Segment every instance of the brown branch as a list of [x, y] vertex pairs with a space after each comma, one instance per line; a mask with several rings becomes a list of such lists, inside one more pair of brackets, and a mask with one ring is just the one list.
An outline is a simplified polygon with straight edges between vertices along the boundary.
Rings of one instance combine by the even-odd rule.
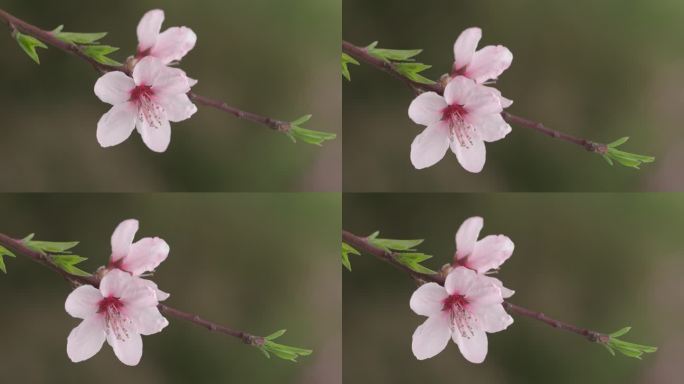
[[[27, 257], [59, 274], [72, 284], [76, 286], [85, 285], [99, 286], [100, 280], [96, 275], [86, 276], [81, 276], [73, 275], [61, 269], [50, 260], [50, 256], [33, 250], [29, 248], [21, 241], [0, 233], [0, 245], [6, 248], [15, 254]], [[168, 316], [188, 321], [196, 325], [207, 329], [210, 331], [225, 334], [238, 339], [246, 344], [254, 346], [262, 346], [266, 340], [262, 337], [253, 335], [249, 333], [232, 329], [226, 326], [203, 319], [198, 315], [173, 308], [164, 304], [159, 304], [158, 309], [164, 314]]]
[[[413, 81], [407, 78], [398, 71], [393, 63], [377, 58], [371, 55], [366, 48], [360, 47], [343, 40], [342, 45], [342, 51], [357, 60], [387, 73], [406, 84], [414, 93], [419, 94], [425, 92], [435, 92], [441, 95], [444, 91], [444, 87], [441, 83], [429, 84], [424, 84]], [[589, 152], [603, 154], [607, 152], [607, 145], [580, 138], [551, 129], [538, 122], [532, 121], [525, 118], [514, 115], [503, 111], [502, 116], [508, 123], [526, 128], [531, 129], [547, 136], [565, 141], [582, 147]]]
[[[374, 246], [366, 238], [355, 235], [350, 232], [343, 230], [342, 237], [342, 241], [347, 244], [358, 250], [374, 256], [381, 260], [389, 263], [402, 270], [418, 281], [434, 282], [444, 286], [445, 278], [443, 273], [431, 274], [426, 274], [415, 272], [397, 261], [395, 254]], [[555, 328], [571, 332], [582, 336], [591, 342], [608, 343], [610, 336], [605, 334], [573, 325], [550, 317], [541, 312], [533, 311], [505, 301], [503, 304], [504, 308], [510, 313], [535, 319]]]
[[[84, 53], [80, 46], [62, 41], [55, 36], [51, 31], [47, 31], [21, 20], [5, 11], [0, 8], [0, 20], [7, 24], [13, 36], [18, 31], [22, 33], [36, 38], [44, 43], [76, 56], [92, 65], [97, 71], [103, 74], [112, 71], [120, 71], [130, 75], [130, 70], [124, 66], [114, 66], [102, 64], [98, 62]], [[288, 132], [291, 128], [289, 122], [281, 121], [249, 112], [233, 107], [222, 101], [199, 95], [193, 92], [188, 92], [188, 96], [194, 101], [200, 104], [226, 112], [238, 118], [261, 124], [269, 128], [279, 132]]]

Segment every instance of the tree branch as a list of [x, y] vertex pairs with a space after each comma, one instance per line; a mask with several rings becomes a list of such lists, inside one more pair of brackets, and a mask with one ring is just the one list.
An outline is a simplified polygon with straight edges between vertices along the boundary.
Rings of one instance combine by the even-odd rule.
[[[366, 238], [355, 235], [350, 232], [343, 230], [342, 237], [342, 241], [347, 244], [358, 250], [374, 256], [394, 266], [410, 275], [414, 279], [425, 282], [434, 282], [444, 286], [445, 278], [444, 273], [430, 274], [426, 274], [415, 272], [397, 261], [394, 253], [386, 251], [380, 248], [373, 246]], [[509, 313], [527, 317], [538, 320], [552, 327], [574, 333], [582, 336], [590, 341], [605, 344], [609, 342], [610, 336], [599, 332], [575, 326], [565, 322], [551, 318], [541, 312], [533, 311], [505, 301], [502, 305]]]
[[[0, 20], [7, 24], [13, 36], [17, 31], [35, 38], [50, 46], [57, 48], [63, 51], [74, 55], [92, 65], [99, 73], [103, 74], [112, 71], [120, 71], [130, 75], [131, 70], [123, 66], [114, 66], [102, 64], [98, 62], [83, 52], [80, 46], [62, 41], [55, 36], [51, 31], [47, 31], [22, 20], [1, 9], [0, 10]], [[282, 121], [241, 110], [222, 101], [199, 95], [191, 91], [188, 94], [189, 98], [199, 104], [214, 108], [228, 113], [236, 117], [263, 125], [273, 130], [286, 133], [290, 130], [291, 126], [289, 122]]]
[[[21, 240], [14, 239], [4, 234], [0, 233], [0, 245], [6, 248], [16, 254], [24, 256], [52, 270], [60, 275], [72, 284], [76, 286], [85, 285], [99, 286], [100, 280], [96, 275], [86, 276], [81, 276], [73, 275], [61, 269], [50, 260], [49, 255], [37, 252], [25, 246]], [[238, 339], [248, 345], [260, 347], [265, 343], [265, 339], [246, 332], [235, 330], [226, 326], [203, 319], [198, 315], [173, 308], [164, 304], [159, 304], [158, 309], [164, 314], [168, 316], [188, 321], [196, 325], [207, 329], [210, 331], [224, 334]]]
[[[432, 84], [425, 84], [416, 82], [407, 78], [398, 71], [393, 63], [375, 57], [370, 54], [366, 48], [360, 47], [343, 40], [342, 45], [342, 51], [357, 60], [387, 73], [406, 84], [414, 93], [419, 94], [425, 92], [435, 92], [441, 95], [444, 91], [444, 86], [438, 83]], [[502, 116], [508, 123], [526, 128], [528, 128], [550, 137], [562, 140], [582, 147], [587, 151], [600, 154], [605, 154], [608, 150], [607, 145], [580, 138], [551, 129], [545, 126], [541, 123], [532, 121], [503, 111]]]

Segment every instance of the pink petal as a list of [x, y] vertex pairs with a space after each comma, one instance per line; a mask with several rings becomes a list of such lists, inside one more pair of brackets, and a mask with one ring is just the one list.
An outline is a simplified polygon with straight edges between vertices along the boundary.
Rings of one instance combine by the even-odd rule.
[[483, 330], [489, 333], [499, 332], [504, 330], [514, 322], [513, 318], [505, 311], [502, 305], [490, 305], [492, 306], [483, 307], [475, 309], [475, 314], [479, 320]]
[[141, 309], [135, 312], [134, 316], [132, 316], [132, 320], [135, 324], [137, 331], [142, 335], [150, 335], [161, 332], [169, 324], [168, 320], [163, 317], [157, 307], [149, 307], [147, 308]]
[[477, 242], [472, 253], [467, 261], [469, 267], [478, 271], [478, 273], [484, 273], [493, 269], [497, 269], [501, 265], [511, 256], [514, 250], [514, 243], [507, 236], [501, 235], [490, 235]]
[[439, 314], [442, 310], [444, 301], [448, 296], [448, 295], [444, 287], [434, 282], [430, 282], [422, 285], [412, 294], [410, 301], [410, 307], [416, 314], [424, 316], [431, 316]]
[[486, 86], [481, 86], [484, 88], [488, 90], [497, 98], [498, 98], [503, 109], [505, 109], [509, 107], [513, 104], [513, 101], [502, 96], [501, 92], [497, 89], [492, 87]]
[[105, 325], [103, 316], [91, 316], [84, 320], [70, 332], [67, 341], [67, 355], [71, 361], [77, 363], [88, 359], [95, 355], [101, 348], [105, 340]]
[[179, 69], [166, 67], [167, 68], [161, 68], [152, 84], [152, 90], [155, 94], [157, 96], [161, 98], [172, 95], [180, 94], [184, 94], [190, 91], [190, 83], [184, 71]]
[[181, 60], [188, 52], [194, 48], [197, 38], [196, 34], [189, 28], [185, 27], [172, 27], [161, 33], [158, 37], [156, 44], [151, 49], [150, 54], [161, 59], [166, 65], [173, 61]]
[[197, 111], [197, 107], [191, 102], [187, 94], [183, 93], [172, 95], [159, 100], [159, 102], [165, 110], [167, 114], [167, 118], [172, 122], [179, 122], [190, 118]]
[[478, 85], [476, 85], [468, 95], [463, 106], [468, 112], [469, 121], [474, 122], [483, 117], [492, 114], [500, 114], [503, 110], [500, 99], [492, 92], [490, 88]]
[[86, 319], [96, 314], [99, 309], [99, 303], [103, 298], [98, 289], [90, 285], [83, 285], [73, 290], [68, 296], [65, 303], [65, 309], [68, 314], [75, 318]]
[[161, 264], [168, 256], [170, 249], [167, 243], [162, 239], [156, 237], [151, 239], [150, 237], [141, 239], [132, 245], [128, 254], [124, 261], [123, 266], [125, 270], [136, 276], [138, 276], [146, 272], [151, 272]]
[[482, 363], [486, 357], [488, 349], [488, 343], [487, 336], [484, 330], [480, 329], [478, 325], [471, 322], [470, 327], [473, 331], [473, 335], [467, 335], [470, 337], [464, 337], [458, 332], [453, 332], [453, 340], [458, 346], [461, 353], [465, 359], [472, 363]]
[[153, 47], [157, 40], [164, 18], [164, 13], [162, 10], [156, 9], [147, 12], [140, 21], [137, 27], [137, 35], [139, 43], [138, 48], [138, 52], [143, 52]]
[[466, 69], [466, 76], [481, 84], [489, 80], [497, 79], [505, 70], [509, 68], [512, 62], [513, 56], [510, 50], [503, 46], [487, 46], [478, 51], [472, 56], [472, 60]]
[[124, 308], [127, 314], [132, 315], [142, 309], [150, 307], [156, 307], [158, 303], [156, 296], [156, 292], [150, 287], [147, 284], [143, 283], [144, 279], [133, 276], [119, 297], [124, 306]]
[[465, 295], [470, 289], [475, 282], [477, 275], [474, 271], [464, 267], [456, 267], [447, 275], [444, 287], [449, 295]]
[[111, 238], [111, 248], [112, 250], [111, 261], [116, 262], [127, 255], [132, 244], [135, 235], [139, 228], [139, 222], [134, 219], [129, 219], [120, 223], [114, 231]]
[[465, 105], [468, 97], [472, 91], [477, 87], [476, 83], [472, 80], [463, 76], [456, 76], [446, 86], [444, 92], [444, 97], [448, 105]]
[[413, 165], [416, 169], [423, 169], [432, 166], [441, 160], [446, 153], [449, 146], [449, 127], [442, 122], [438, 122], [427, 127], [414, 140], [411, 146], [410, 158]]
[[99, 287], [103, 297], [115, 297], [120, 298], [121, 296], [126, 290], [129, 285], [133, 283], [133, 277], [128, 273], [117, 269], [113, 269], [106, 273], [102, 279]]
[[125, 330], [127, 336], [120, 339], [115, 336], [110, 332], [107, 336], [107, 341], [112, 347], [117, 358], [123, 363], [129, 366], [134, 366], [138, 364], [142, 356], [143, 349], [142, 346], [142, 339], [132, 323], [123, 323], [122, 326]]
[[486, 151], [484, 143], [479, 137], [473, 137], [472, 144], [469, 143], [467, 147], [461, 145], [458, 140], [454, 140], [451, 144], [451, 148], [463, 168], [467, 171], [473, 173], [478, 173], [482, 171], [486, 160]]
[[136, 85], [142, 85], [151, 86], [159, 75], [167, 68], [159, 59], [151, 56], [147, 56], [140, 60], [135, 66], [133, 70], [132, 76]]
[[503, 298], [501, 294], [501, 290], [492, 283], [487, 276], [486, 276], [477, 273], [475, 279], [464, 294], [470, 306], [477, 308], [500, 304], [503, 302]]
[[122, 72], [118, 71], [112, 71], [101, 76], [96, 82], [94, 88], [95, 95], [102, 101], [114, 105], [127, 102], [130, 98], [131, 92], [135, 86], [133, 79]]
[[476, 127], [480, 137], [486, 142], [494, 142], [504, 138], [512, 131], [511, 127], [503, 118], [501, 114], [496, 113], [494, 114], [490, 114], [479, 118]]
[[163, 110], [159, 117], [160, 126], [150, 126], [146, 119], [139, 119], [136, 123], [136, 127], [143, 140], [147, 147], [153, 151], [160, 153], [165, 152], [169, 145], [171, 136], [171, 131], [170, 124], [165, 112]]
[[170, 294], [159, 289], [157, 285], [157, 284], [150, 280], [144, 279], [140, 279], [142, 283], [146, 285], [155, 292], [156, 296], [158, 302], [164, 301], [170, 297]]
[[419, 95], [413, 100], [409, 107], [408, 113], [411, 120], [418, 124], [427, 126], [436, 123], [442, 119], [442, 112], [447, 106], [445, 99], [435, 92], [427, 92]]
[[135, 126], [135, 121], [137, 117], [137, 107], [132, 103], [129, 102], [115, 105], [98, 120], [96, 135], [98, 142], [102, 147], [109, 147], [117, 145], [126, 140], [131, 134]]
[[458, 71], [466, 66], [471, 62], [473, 55], [482, 36], [481, 28], [473, 27], [465, 30], [460, 34], [454, 45], [454, 55], [455, 59], [454, 66], [454, 70]]
[[507, 288], [503, 286], [503, 284], [499, 279], [489, 276], [482, 275], [482, 278], [486, 279], [498, 288], [500, 289], [502, 297], [505, 299], [509, 298], [514, 295], [515, 291]]
[[455, 236], [456, 248], [456, 255], [457, 259], [461, 259], [471, 254], [477, 241], [479, 234], [483, 227], [483, 217], [471, 217], [464, 221], [458, 230]]
[[415, 331], [412, 338], [412, 352], [418, 360], [424, 360], [435, 356], [445, 349], [451, 336], [451, 331], [449, 321], [449, 316], [445, 313], [430, 317], [421, 325]]

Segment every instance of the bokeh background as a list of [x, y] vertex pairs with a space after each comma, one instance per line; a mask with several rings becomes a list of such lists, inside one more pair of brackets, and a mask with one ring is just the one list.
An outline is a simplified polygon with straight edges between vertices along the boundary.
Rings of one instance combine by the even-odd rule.
[[8, 275], [0, 274], [0, 290], [3, 302], [0, 312], [0, 370], [3, 383], [275, 383], [294, 383], [309, 384], [341, 382], [341, 279], [339, 268], [340, 198], [338, 194], [239, 194], [225, 195], [179, 194], [126, 196], [108, 195], [0, 195], [0, 211], [3, 217], [2, 233], [19, 238], [35, 231], [37, 239], [58, 241], [81, 240], [75, 252], [91, 258], [83, 264], [90, 271], [107, 262], [110, 252], [110, 236], [116, 225], [124, 219], [134, 217], [140, 220], [141, 227], [137, 237], [160, 236], [170, 244], [171, 253], [155, 274], [154, 279], [163, 289], [171, 293], [168, 304], [226, 325], [264, 335], [285, 328], [289, 331], [280, 339], [282, 343], [314, 349], [314, 354], [295, 363], [274, 358], [266, 359], [259, 350], [245, 345], [230, 337], [210, 332], [193, 324], [169, 317], [170, 325], [160, 334], [145, 337], [142, 362], [137, 367], [126, 367], [117, 360], [107, 345], [93, 359], [77, 364], [70, 363], [66, 354], [66, 338], [78, 321], [64, 313], [64, 303], [70, 287], [59, 276], [25, 258], [6, 258]]
[[454, 251], [454, 235], [464, 219], [477, 215], [484, 216], [483, 234], [506, 234], [516, 245], [514, 254], [503, 266], [497, 276], [516, 292], [510, 301], [577, 325], [609, 333], [629, 325], [634, 327], [625, 340], [660, 347], [655, 354], [645, 355], [642, 361], [620, 355], [613, 357], [603, 348], [573, 334], [557, 330], [529, 318], [517, 317], [510, 329], [489, 336], [489, 355], [481, 366], [465, 362], [453, 342], [437, 357], [420, 362], [411, 354], [411, 334], [425, 318], [414, 314], [409, 307], [409, 299], [416, 286], [405, 274], [368, 255], [351, 256], [352, 272], [343, 272], [343, 336], [344, 381], [350, 383], [525, 383], [678, 383], [684, 372], [681, 359], [684, 354], [684, 307], [684, 264], [681, 229], [684, 225], [684, 198], [678, 195], [660, 194], [590, 194], [438, 195], [349, 195], [344, 196], [343, 228], [364, 237], [378, 229], [385, 238], [427, 239], [418, 249], [435, 257], [425, 264], [434, 270], [451, 261]]
[[[123, 144], [106, 150], [99, 147], [95, 137], [97, 121], [109, 107], [94, 96], [93, 87], [98, 75], [89, 65], [56, 49], [40, 50], [41, 66], [35, 65], [8, 34], [4, 32], [0, 42], [2, 57], [0, 61], [0, 126], [2, 130], [0, 171], [3, 175], [0, 191], [183, 191], [339, 191], [341, 183], [341, 140], [329, 141], [321, 148], [303, 143], [293, 144], [287, 136], [202, 105], [192, 119], [173, 125], [170, 149], [163, 156], [146, 149], [137, 133]], [[110, 32], [103, 42], [122, 49], [111, 56], [121, 62], [133, 53], [137, 45], [136, 26], [143, 14], [153, 8], [165, 9], [166, 20], [162, 28], [183, 25], [191, 27], [198, 35], [198, 45], [182, 60], [182, 68], [200, 82], [192, 89], [200, 94], [220, 99], [245, 110], [288, 121], [306, 114], [314, 114], [306, 128], [341, 133], [341, 87], [339, 77], [339, 44], [341, 33], [341, 0], [210, 0], [102, 1], [0, 0], [0, 8], [47, 30], [64, 23], [66, 32]]]
[[557, 141], [524, 128], [515, 128], [505, 140], [487, 146], [487, 163], [482, 174], [472, 175], [463, 170], [451, 153], [437, 165], [422, 171], [414, 170], [409, 159], [410, 143], [423, 128], [409, 121], [407, 110], [413, 95], [403, 84], [367, 66], [351, 66], [352, 83], [344, 83], [344, 186], [346, 191], [599, 191], [683, 190], [684, 186], [681, 170], [684, 160], [681, 111], [684, 104], [684, 52], [681, 41], [684, 30], [684, 2], [677, 0], [645, 1], [599, 0], [527, 0], [511, 1], [489, 0], [427, 0], [416, 2], [345, 0], [343, 4], [343, 38], [360, 46], [378, 40], [381, 47], [402, 49], [423, 48], [419, 61], [433, 65], [425, 74], [434, 79], [448, 71], [453, 62], [453, 43], [463, 29], [473, 26], [483, 27], [482, 45], [502, 44], [510, 48], [514, 55], [513, 65], [500, 79], [497, 86], [515, 102], [509, 112], [542, 122], [560, 131], [598, 141], [609, 142], [628, 135], [632, 139], [622, 149], [658, 157], [655, 164], [644, 166], [641, 171], [618, 167], [611, 168], [604, 160], [573, 145]]

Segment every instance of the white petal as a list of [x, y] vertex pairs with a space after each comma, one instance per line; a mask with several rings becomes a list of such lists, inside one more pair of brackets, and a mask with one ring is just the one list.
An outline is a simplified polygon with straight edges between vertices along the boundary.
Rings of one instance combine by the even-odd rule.
[[156, 296], [158, 302], [164, 301], [170, 297], [170, 294], [159, 289], [157, 285], [157, 284], [150, 280], [144, 279], [140, 279], [142, 283], [147, 285], [151, 289], [155, 292]]
[[152, 238], [147, 237], [139, 240], [130, 247], [130, 250], [123, 262], [122, 268], [136, 276], [138, 276], [146, 272], [152, 272], [162, 262], [166, 259], [169, 253], [170, 249], [167, 243], [162, 239], [156, 237]]
[[172, 27], [163, 32], [159, 35], [156, 43], [152, 49], [150, 54], [162, 60], [165, 64], [182, 59], [188, 52], [194, 48], [197, 38], [196, 34], [189, 28], [185, 27]]
[[427, 127], [416, 137], [412, 143], [411, 148], [410, 158], [413, 165], [416, 169], [423, 169], [432, 166], [441, 160], [446, 153], [449, 147], [449, 126], [442, 122], [438, 122]]
[[499, 305], [504, 301], [500, 289], [490, 280], [488, 276], [477, 274], [473, 282], [463, 294], [468, 302], [468, 305], [478, 308], [494, 305]]
[[73, 362], [80, 362], [88, 359], [95, 355], [101, 348], [105, 340], [105, 325], [103, 316], [96, 315], [83, 320], [79, 325], [72, 330], [67, 339], [67, 352], [69, 359]]
[[466, 76], [474, 80], [478, 83], [483, 83], [489, 80], [497, 79], [505, 70], [509, 68], [512, 62], [513, 56], [510, 50], [503, 46], [487, 46], [478, 51], [472, 56], [472, 60], [466, 68]]
[[157, 40], [164, 18], [164, 11], [157, 9], [146, 12], [140, 21], [137, 27], [137, 35], [139, 43], [138, 47], [138, 51], [141, 52], [145, 51], [153, 47]]
[[411, 120], [418, 124], [428, 126], [441, 120], [443, 111], [447, 106], [445, 99], [435, 92], [427, 92], [419, 95], [413, 100], [409, 107], [408, 113]]
[[103, 147], [110, 147], [120, 144], [128, 138], [132, 132], [135, 126], [135, 122], [137, 115], [137, 107], [132, 103], [128, 102], [126, 103], [114, 105], [109, 111], [102, 116], [98, 122], [96, 136], [99, 144]]
[[480, 118], [492, 114], [500, 114], [503, 110], [501, 103], [500, 98], [491, 91], [491, 88], [478, 85], [476, 85], [466, 97], [464, 108], [468, 111], [468, 117], [473, 124]]
[[103, 298], [98, 289], [90, 285], [83, 285], [73, 290], [68, 296], [65, 303], [65, 308], [66, 312], [73, 317], [78, 318], [85, 319], [96, 314], [99, 309], [99, 303]]
[[494, 277], [488, 276], [483, 276], [481, 277], [487, 279], [498, 288], [500, 289], [502, 297], [505, 299], [509, 298], [514, 295], [515, 291], [508, 288], [504, 287], [502, 281]]
[[478, 318], [483, 330], [489, 333], [499, 332], [504, 330], [513, 323], [513, 319], [504, 309], [502, 305], [493, 305], [475, 309], [475, 314]]
[[107, 341], [112, 347], [116, 356], [118, 357], [121, 362], [129, 366], [134, 366], [138, 364], [142, 356], [143, 349], [142, 346], [142, 339], [139, 333], [135, 330], [133, 325], [131, 324], [124, 323], [123, 326], [126, 330], [127, 335], [129, 336], [119, 339], [111, 333], [107, 335]]
[[132, 320], [135, 324], [138, 331], [141, 335], [150, 335], [161, 332], [169, 323], [167, 319], [163, 317], [157, 307], [148, 307], [143, 309], [138, 310], [131, 316]]
[[158, 114], [159, 120], [159, 126], [150, 126], [146, 119], [138, 119], [136, 123], [136, 127], [144, 142], [149, 149], [158, 153], [165, 152], [169, 145], [171, 136], [171, 131], [170, 124], [165, 112], [162, 109], [162, 112]]
[[157, 97], [162, 98], [172, 95], [180, 94], [184, 94], [190, 91], [190, 82], [185, 73], [185, 72], [179, 69], [166, 67], [159, 70], [158, 74], [152, 84], [152, 90]]
[[464, 267], [455, 267], [447, 276], [445, 282], [445, 288], [448, 294], [452, 295], [456, 294], [461, 295], [465, 295], [469, 291], [477, 276], [476, 272]]
[[476, 88], [477, 84], [472, 80], [463, 76], [456, 76], [446, 86], [444, 92], [444, 97], [448, 105], [465, 105], [470, 93]]
[[122, 271], [118, 269], [112, 269], [104, 275], [100, 283], [100, 287], [101, 294], [105, 297], [111, 297], [109, 296], [120, 298], [123, 293], [125, 292], [129, 285], [133, 283], [133, 277], [127, 272]]
[[456, 247], [456, 255], [459, 260], [471, 254], [478, 238], [480, 232], [483, 227], [483, 217], [471, 217], [464, 221], [458, 230], [455, 237]]
[[428, 318], [425, 322], [416, 329], [412, 338], [412, 352], [418, 360], [424, 360], [435, 356], [445, 349], [451, 336], [451, 332], [448, 315], [444, 314], [440, 314]]
[[157, 76], [159, 76], [166, 67], [159, 59], [151, 56], [147, 56], [140, 60], [134, 67], [132, 76], [136, 85], [152, 86], [156, 80]]
[[131, 92], [135, 86], [133, 79], [122, 72], [118, 71], [112, 71], [101, 76], [96, 82], [94, 88], [95, 93], [101, 101], [114, 105], [127, 102], [130, 98]]
[[442, 311], [444, 300], [448, 297], [448, 293], [446, 292], [445, 288], [438, 284], [433, 282], [432, 282], [421, 285], [412, 295], [410, 301], [410, 308], [417, 314], [424, 316], [432, 316], [438, 314]]
[[458, 140], [454, 140], [451, 144], [451, 148], [463, 168], [467, 171], [473, 173], [477, 173], [481, 172], [486, 161], [486, 149], [483, 141], [478, 137], [473, 137], [471, 143], [468, 143], [467, 147], [461, 145]]
[[468, 267], [475, 269], [480, 273], [485, 273], [502, 265], [512, 254], [514, 250], [514, 244], [508, 236], [500, 235], [489, 235], [477, 242], [472, 253], [467, 261]]
[[471, 322], [470, 327], [473, 331], [473, 335], [466, 335], [469, 337], [464, 337], [457, 331], [453, 332], [453, 341], [457, 344], [462, 355], [471, 363], [482, 363], [486, 357], [488, 349], [488, 342], [486, 333], [478, 325]]
[[120, 223], [114, 231], [111, 238], [111, 244], [112, 254], [111, 260], [115, 262], [126, 256], [133, 242], [134, 237], [139, 228], [139, 222], [134, 219], [129, 219]]
[[158, 304], [155, 291], [149, 285], [144, 282], [147, 280], [133, 276], [119, 297], [124, 306], [125, 309], [129, 315], [134, 315], [136, 311], [151, 307], [156, 307]]
[[197, 107], [190, 100], [187, 94], [183, 93], [168, 96], [160, 100], [159, 102], [163, 107], [167, 114], [167, 118], [172, 122], [179, 122], [188, 119], [197, 111]]
[[470, 63], [475, 52], [478, 44], [482, 36], [481, 28], [473, 27], [465, 30], [460, 34], [454, 45], [454, 55], [455, 59], [454, 66], [454, 70], [458, 71]]
[[496, 113], [494, 114], [490, 114], [480, 118], [477, 123], [476, 128], [481, 138], [486, 142], [494, 142], [504, 138], [512, 131], [511, 126], [503, 119], [502, 114]]

